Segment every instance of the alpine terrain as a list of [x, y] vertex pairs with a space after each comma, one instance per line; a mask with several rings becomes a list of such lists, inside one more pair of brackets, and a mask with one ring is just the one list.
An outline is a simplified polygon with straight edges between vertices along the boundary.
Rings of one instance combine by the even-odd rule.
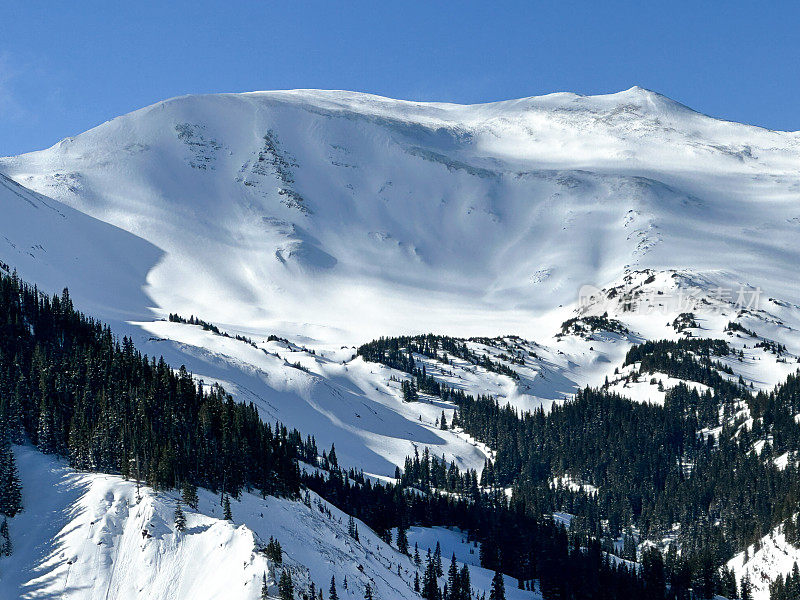
[[788, 599], [800, 596], [800, 134], [713, 119], [649, 90], [637, 87], [602, 97], [562, 93], [480, 105], [409, 102], [352, 92], [304, 90], [178, 97], [143, 108], [38, 152], [0, 160], [0, 599], [414, 599]]

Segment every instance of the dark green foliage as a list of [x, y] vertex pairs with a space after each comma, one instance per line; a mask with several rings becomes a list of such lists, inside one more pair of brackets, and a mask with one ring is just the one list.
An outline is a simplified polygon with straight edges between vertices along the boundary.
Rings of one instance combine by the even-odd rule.
[[197, 510], [198, 506], [197, 486], [187, 480], [181, 487], [181, 495], [182, 499], [187, 505], [196, 510]]
[[0, 439], [0, 514], [9, 517], [13, 517], [22, 510], [22, 493], [21, 484], [17, 470], [13, 452], [11, 446]]
[[180, 532], [184, 532], [186, 528], [186, 520], [185, 515], [181, 507], [180, 503], [178, 503], [174, 512], [174, 521], [176, 530]]
[[233, 519], [230, 501], [230, 497], [225, 493], [222, 500], [223, 514], [223, 518], [228, 521], [232, 521]]
[[10, 556], [13, 552], [13, 547], [10, 536], [7, 519], [4, 516], [2, 523], [0, 526], [0, 556]]
[[269, 541], [264, 549], [264, 552], [267, 558], [273, 562], [278, 565], [282, 564], [282, 549], [281, 545], [278, 540], [277, 540], [272, 537], [271, 536]]
[[504, 581], [502, 573], [496, 571], [492, 579], [489, 600], [505, 600], [505, 590]]
[[183, 367], [177, 373], [163, 361], [140, 355], [129, 339], [117, 340], [106, 326], [76, 311], [66, 290], [59, 296], [48, 297], [12, 276], [0, 276], [0, 398], [15, 398], [14, 403], [3, 402], [2, 427], [10, 433], [20, 420], [25, 433], [42, 451], [66, 456], [75, 468], [120, 473], [160, 488], [171, 488], [186, 482], [237, 495], [246, 485], [270, 494], [295, 495], [299, 490], [299, 472], [294, 458], [307, 452], [298, 432], [262, 423], [253, 404], [238, 404], [220, 388], [197, 385]]
[[397, 532], [396, 545], [399, 551], [403, 554], [408, 555], [409, 549], [408, 540], [405, 527], [401, 525], [397, 528]]
[[[456, 357], [491, 371], [504, 374], [515, 379], [519, 378], [517, 373], [502, 362], [493, 360], [486, 354], [479, 354], [471, 350], [463, 340], [446, 336], [428, 334], [415, 336], [404, 336], [378, 339], [358, 347], [357, 354], [372, 362], [378, 362], [413, 375], [417, 376], [417, 387], [424, 392], [439, 395], [438, 390], [439, 384], [422, 369], [417, 368], [413, 357], [414, 353], [449, 364], [449, 357]], [[483, 344], [490, 340], [478, 340]]]
[[561, 328], [561, 335], [573, 334], [583, 337], [589, 337], [593, 332], [600, 331], [622, 334], [626, 334], [630, 332], [618, 319], [611, 319], [606, 315], [600, 316], [585, 316], [572, 318], [562, 323]]
[[262, 580], [262, 585], [260, 595], [260, 600], [269, 600], [269, 586], [268, 588], [266, 573], [263, 573]]
[[281, 574], [278, 585], [279, 596], [280, 600], [294, 600], [294, 587], [291, 575], [288, 570], [284, 569]]

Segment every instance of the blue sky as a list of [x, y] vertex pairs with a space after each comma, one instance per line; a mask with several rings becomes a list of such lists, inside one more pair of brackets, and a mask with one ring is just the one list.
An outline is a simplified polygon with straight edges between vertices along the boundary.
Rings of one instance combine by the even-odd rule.
[[118, 115], [172, 96], [191, 93], [310, 87], [360, 90], [403, 99], [481, 102], [563, 91], [591, 94], [612, 92], [638, 85], [660, 92], [709, 115], [780, 129], [800, 131], [800, 2], [616, 2], [612, 1], [562, 2], [332, 2], [214, 2], [205, 0], [162, 2], [40, 2], [5, 0], [0, 4], [0, 156], [46, 147]]

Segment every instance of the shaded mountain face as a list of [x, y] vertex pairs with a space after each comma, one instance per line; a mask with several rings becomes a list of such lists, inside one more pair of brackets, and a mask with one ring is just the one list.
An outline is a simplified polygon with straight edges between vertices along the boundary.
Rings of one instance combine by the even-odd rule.
[[[800, 229], [800, 136], [711, 119], [650, 91], [636, 88], [616, 94], [591, 97], [562, 94], [475, 106], [407, 102], [348, 92], [300, 91], [181, 97], [118, 118], [44, 151], [0, 160], [0, 170], [18, 183], [140, 238], [155, 256], [140, 255], [135, 284], [143, 287], [133, 314], [153, 307], [257, 331], [276, 331], [331, 342], [359, 342], [374, 336], [435, 330], [458, 335], [518, 334], [533, 337], [563, 321], [550, 313], [576, 302], [581, 285], [606, 286], [636, 269], [689, 269], [731, 286], [747, 283], [788, 301], [800, 301], [800, 290], [794, 281]], [[120, 317], [114, 297], [107, 297], [103, 316]]]

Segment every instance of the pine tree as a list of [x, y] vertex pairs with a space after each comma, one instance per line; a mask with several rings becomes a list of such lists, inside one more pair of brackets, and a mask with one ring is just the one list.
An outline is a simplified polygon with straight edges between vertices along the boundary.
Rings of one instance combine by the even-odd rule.
[[9, 556], [13, 553], [13, 548], [10, 536], [7, 519], [5, 517], [0, 525], [0, 556]]
[[399, 551], [400, 552], [405, 555], [408, 555], [409, 551], [408, 539], [405, 528], [401, 524], [397, 530], [396, 544]]
[[492, 579], [489, 600], [505, 600], [505, 591], [503, 575], [498, 571], [496, 571]]
[[459, 577], [459, 587], [458, 600], [470, 600], [471, 596], [471, 585], [470, 574], [468, 566], [466, 564], [462, 566]]
[[355, 538], [355, 522], [353, 517], [349, 515], [348, 520], [348, 534], [350, 537]]
[[443, 410], [440, 419], [440, 429], [443, 430], [447, 430], [448, 428], [445, 412]]
[[175, 509], [174, 514], [174, 521], [176, 530], [180, 532], [184, 532], [186, 528], [186, 520], [185, 515], [181, 507], [180, 501], [178, 502]]
[[654, 548], [649, 548], [642, 553], [641, 575], [648, 598], [663, 598], [666, 590], [666, 578], [664, 568], [663, 558], [660, 551]]
[[198, 507], [198, 501], [197, 486], [188, 481], [185, 481], [182, 487], [181, 494], [183, 502], [196, 511]]
[[418, 569], [421, 565], [421, 560], [418, 548], [418, 544], [415, 542], [414, 559], [414, 563]]
[[230, 499], [226, 493], [223, 498], [223, 515], [224, 519], [228, 521], [232, 521], [233, 519], [231, 508]]
[[740, 586], [740, 600], [753, 600], [752, 589], [752, 584], [749, 575], [745, 574], [741, 579]]
[[365, 587], [364, 600], [373, 600], [373, 596], [370, 584], [368, 582]]
[[451, 597], [457, 599], [459, 590], [459, 572], [457, 567], [455, 554], [453, 552], [451, 559], [451, 563], [448, 572], [448, 577], [447, 582]]
[[438, 587], [437, 573], [434, 559], [431, 556], [429, 551], [425, 570], [422, 581], [421, 595], [426, 600], [440, 600], [440, 591]]
[[284, 569], [281, 574], [279, 581], [278, 588], [279, 596], [280, 600], [294, 600], [294, 588], [291, 576], [288, 570]]
[[329, 600], [338, 600], [338, 594], [336, 589], [335, 576], [331, 576], [331, 580], [329, 592]]
[[434, 553], [434, 558], [435, 572], [437, 577], [442, 577], [444, 573], [443, 568], [440, 543], [437, 539], [437, 541]]
[[328, 455], [328, 459], [332, 469], [338, 469], [338, 462], [335, 450], [335, 444], [332, 443], [330, 452]]
[[419, 572], [415, 570], [414, 588], [415, 593], [420, 593], [420, 583]]
[[14, 456], [10, 445], [6, 444], [0, 451], [0, 514], [4, 515], [11, 518], [22, 511], [22, 494], [21, 483], [16, 466]]

